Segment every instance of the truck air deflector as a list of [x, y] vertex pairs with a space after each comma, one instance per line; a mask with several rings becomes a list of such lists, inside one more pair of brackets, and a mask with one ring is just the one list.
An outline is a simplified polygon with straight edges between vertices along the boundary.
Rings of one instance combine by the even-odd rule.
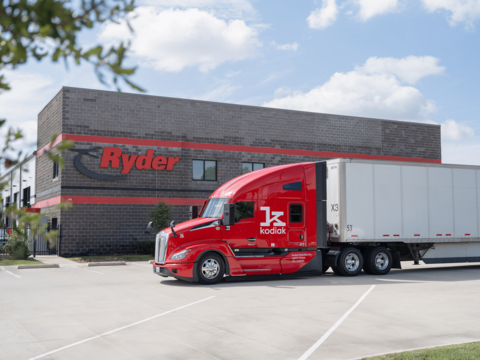
[[325, 161], [321, 162], [315, 162], [316, 170], [316, 204], [317, 220], [316, 218], [317, 226], [317, 247], [327, 247], [327, 209], [326, 205], [327, 195], [327, 187], [326, 183], [327, 169], [326, 162]]

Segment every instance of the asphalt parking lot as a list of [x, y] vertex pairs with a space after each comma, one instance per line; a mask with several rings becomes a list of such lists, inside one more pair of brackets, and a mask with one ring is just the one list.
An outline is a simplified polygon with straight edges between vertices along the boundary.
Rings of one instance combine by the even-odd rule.
[[223, 283], [213, 286], [203, 286], [160, 277], [152, 273], [151, 264], [129, 262], [127, 266], [90, 267], [80, 264], [74, 266], [64, 265], [56, 269], [37, 269], [19, 270], [14, 267], [0, 268], [0, 356], [2, 360], [15, 359], [231, 359], [355, 359], [370, 355], [480, 340], [480, 265], [460, 265], [414, 266], [404, 262], [404, 270], [393, 271], [384, 278], [362, 274], [354, 278], [339, 277], [329, 271], [325, 276], [304, 279]]

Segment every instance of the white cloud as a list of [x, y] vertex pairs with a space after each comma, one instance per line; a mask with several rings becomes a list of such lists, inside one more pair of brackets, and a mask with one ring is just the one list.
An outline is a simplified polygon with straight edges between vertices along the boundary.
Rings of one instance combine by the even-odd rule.
[[359, 9], [358, 16], [362, 21], [366, 21], [375, 16], [395, 11], [398, 5], [398, 0], [353, 0], [358, 5]]
[[442, 140], [447, 141], [454, 141], [459, 142], [474, 137], [474, 130], [470, 127], [466, 125], [457, 123], [456, 121], [450, 119], [441, 124], [441, 128]]
[[480, 166], [480, 143], [477, 139], [466, 142], [462, 142], [458, 143], [454, 142], [442, 142], [442, 163], [447, 164], [456, 164], [475, 165]]
[[[414, 66], [414, 75], [408, 74], [407, 70], [403, 65], [410, 60], [415, 65], [419, 58], [412, 57], [401, 59], [395, 59], [385, 58], [370, 58], [364, 65], [346, 73], [336, 73], [325, 83], [306, 92], [299, 91], [286, 94], [285, 89], [277, 90], [276, 96], [280, 96], [269, 102], [264, 103], [263, 106], [279, 108], [368, 117], [415, 121], [428, 121], [428, 114], [435, 112], [437, 109], [434, 101], [428, 99], [415, 87], [404, 85], [402, 80], [406, 79], [410, 81], [417, 80], [421, 77], [438, 73], [424, 70], [421, 74]], [[384, 66], [382, 71], [375, 68], [371, 70], [372, 59], [381, 64], [395, 64], [391, 66]], [[402, 66], [393, 66], [396, 64], [402, 64]]]
[[459, 23], [464, 22], [468, 28], [473, 28], [473, 23], [480, 18], [480, 0], [421, 0], [424, 6], [429, 12], [441, 11], [445, 11], [449, 13], [449, 18], [448, 18], [450, 25], [454, 26]]
[[146, 65], [162, 71], [177, 72], [187, 67], [196, 66], [204, 73], [227, 61], [236, 61], [254, 57], [258, 48], [261, 44], [258, 38], [258, 31], [253, 27], [249, 26], [242, 20], [223, 20], [206, 11], [195, 9], [178, 10], [169, 9], [158, 12], [154, 7], [138, 7], [130, 17], [130, 22], [136, 33], [131, 34], [125, 23], [118, 24], [110, 23], [105, 25], [101, 31], [100, 40], [104, 42], [110, 42], [118, 40], [132, 40], [132, 53], [142, 59]]
[[321, 8], [316, 9], [310, 13], [307, 19], [307, 22], [310, 28], [315, 29], [323, 29], [332, 25], [336, 21], [338, 12], [338, 8], [335, 0], [323, 0]]
[[420, 79], [425, 76], [442, 74], [446, 68], [438, 65], [440, 59], [430, 56], [425, 56], [421, 57], [413, 56], [409, 56], [404, 58], [399, 59], [388, 57], [384, 58], [370, 57], [362, 67], [356, 69], [357, 71], [361, 70], [371, 74], [380, 73], [378, 74], [387, 73], [395, 75], [404, 81], [410, 84], [414, 84]]
[[220, 17], [228, 19], [237, 18], [251, 18], [256, 16], [256, 11], [249, 0], [145, 0], [141, 0], [138, 6], [154, 6], [158, 11], [173, 8], [183, 9], [194, 8], [201, 9]]
[[296, 42], [289, 44], [276, 44], [276, 42], [273, 42], [273, 44], [276, 48], [280, 50], [291, 51], [295, 51], [298, 49], [298, 45]]

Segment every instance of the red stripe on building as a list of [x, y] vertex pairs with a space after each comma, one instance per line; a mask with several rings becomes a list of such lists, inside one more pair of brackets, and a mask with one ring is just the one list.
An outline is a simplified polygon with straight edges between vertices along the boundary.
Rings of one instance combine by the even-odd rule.
[[[154, 147], [179, 148], [186, 149], [209, 150], [271, 154], [305, 156], [331, 158], [351, 158], [373, 160], [402, 161], [409, 162], [432, 163], [441, 163], [440, 159], [429, 159], [406, 157], [378, 155], [360, 154], [320, 151], [291, 149], [285, 149], [262, 147], [206, 143], [184, 142], [177, 141], [155, 140], [127, 138], [81, 135], [63, 134], [65, 140], [69, 140], [77, 142], [86, 142], [125, 145], [130, 145]], [[45, 146], [37, 153], [37, 157], [43, 153]]]
[[[41, 156], [43, 153], [51, 148], [50, 144], [48, 144], [37, 151], [37, 157]], [[62, 140], [63, 137], [63, 140], [67, 140], [65, 138], [64, 139], [62, 134], [60, 135], [58, 135], [56, 139], [54, 141], [52, 145], [52, 147], [58, 145]]]
[[106, 197], [84, 196], [61, 196], [36, 203], [31, 207], [38, 208], [43, 208], [43, 207], [56, 205], [62, 202], [69, 202], [75, 204], [121, 204], [144, 205], [155, 205], [159, 202], [164, 200], [167, 205], [202, 205], [206, 199], [176, 198], [154, 198], [132, 197]]

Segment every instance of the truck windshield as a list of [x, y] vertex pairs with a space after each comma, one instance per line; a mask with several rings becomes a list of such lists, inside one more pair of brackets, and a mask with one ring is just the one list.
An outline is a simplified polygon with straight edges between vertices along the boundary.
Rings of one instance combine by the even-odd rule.
[[215, 199], [210, 199], [205, 207], [204, 211], [202, 212], [201, 217], [208, 218], [217, 218], [217, 219], [222, 217], [224, 209], [224, 204], [228, 203], [229, 199], [230, 198], [213, 198]]

